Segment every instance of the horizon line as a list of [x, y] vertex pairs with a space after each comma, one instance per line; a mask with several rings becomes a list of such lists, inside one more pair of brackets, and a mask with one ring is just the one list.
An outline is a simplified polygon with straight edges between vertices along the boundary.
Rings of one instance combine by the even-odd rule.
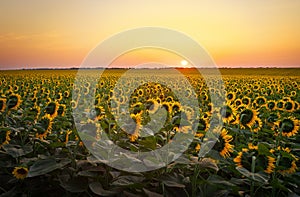
[[99, 69], [175, 69], [191, 69], [195, 68], [200, 69], [262, 69], [266, 68], [275, 69], [299, 69], [300, 67], [300, 66], [284, 66], [286, 67], [280, 66], [238, 66], [230, 67], [232, 66], [212, 67], [185, 67], [175, 66], [171, 66], [169, 67], [123, 67], [111, 67], [107, 68], [101, 67], [83, 67], [85, 68], [77, 67], [57, 67], [53, 68], [41, 67], [21, 68], [3, 68], [3, 70], [0, 66], [0, 70], [5, 71], [5, 70], [9, 71], [13, 70], [17, 71], [18, 70], [22, 71], [23, 70], [75, 70], [82, 69], [86, 70]]

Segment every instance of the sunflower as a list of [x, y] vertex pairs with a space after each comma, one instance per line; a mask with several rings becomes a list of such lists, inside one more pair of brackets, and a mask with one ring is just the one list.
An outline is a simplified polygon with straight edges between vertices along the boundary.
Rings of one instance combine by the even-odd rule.
[[284, 148], [279, 146], [275, 151], [274, 149], [274, 154], [278, 156], [279, 158], [278, 167], [277, 165], [278, 172], [284, 176], [286, 175], [295, 173], [298, 168], [296, 163], [298, 160], [298, 158], [294, 155], [291, 152], [290, 154], [291, 150], [288, 148]]
[[284, 106], [285, 101], [281, 100], [280, 100], [276, 102], [276, 108], [280, 110], [281, 110], [285, 107]]
[[161, 103], [161, 106], [166, 109], [166, 111], [170, 114], [172, 111], [172, 104], [168, 102], [165, 101]]
[[46, 115], [42, 117], [41, 122], [40, 120], [39, 125], [42, 126], [38, 128], [36, 133], [36, 137], [41, 139], [45, 138], [48, 134], [49, 133], [50, 133], [52, 128], [53, 120], [49, 114], [46, 114]]
[[45, 109], [45, 112], [50, 115], [51, 118], [55, 118], [58, 114], [58, 111], [57, 113], [59, 106], [58, 102], [53, 101], [48, 103], [47, 104], [47, 105]]
[[59, 106], [57, 112], [58, 115], [63, 116], [65, 115], [66, 105], [64, 104], [59, 104]]
[[153, 114], [157, 111], [159, 107], [159, 103], [154, 99], [148, 99], [145, 103], [146, 110], [151, 114]]
[[260, 96], [256, 98], [255, 101], [257, 104], [257, 105], [262, 106], [264, 106], [266, 103], [267, 102], [265, 97]]
[[12, 173], [14, 176], [15, 177], [18, 179], [21, 179], [22, 180], [26, 178], [28, 174], [28, 168], [24, 167], [15, 167]]
[[251, 103], [251, 98], [250, 98], [246, 96], [245, 95], [242, 99], [242, 104], [246, 105], [244, 106], [249, 106]]
[[64, 98], [69, 98], [70, 94], [70, 93], [67, 89], [66, 92], [65, 90], [63, 94]]
[[94, 108], [95, 112], [95, 116], [97, 120], [100, 120], [104, 117], [105, 113], [105, 109], [101, 106], [97, 106]]
[[238, 107], [243, 105], [242, 100], [240, 99], [236, 99], [234, 102], [235, 107], [238, 108]]
[[[280, 130], [281, 128], [282, 136], [284, 136], [289, 137], [294, 136], [298, 133], [299, 127], [299, 120], [296, 119], [292, 117], [288, 117], [290, 118], [285, 118], [276, 122], [275, 123], [272, 129], [275, 131], [276, 130]], [[278, 135], [278, 132], [276, 132], [275, 135]]]
[[268, 165], [266, 169], [264, 171], [269, 174], [271, 174], [274, 170], [276, 166], [275, 165], [275, 158], [270, 156], [267, 156], [268, 160]]
[[61, 101], [63, 97], [61, 92], [59, 92], [56, 96], [56, 100], [59, 101]]
[[236, 164], [238, 167], [244, 167], [242, 163], [243, 155], [245, 153], [249, 151], [247, 148], [243, 148], [242, 151], [238, 152], [238, 154], [233, 160]]
[[72, 109], [76, 109], [78, 105], [78, 101], [74, 100], [73, 100], [70, 102], [71, 106]]
[[236, 94], [233, 92], [228, 92], [226, 95], [226, 100], [230, 102], [233, 102], [235, 99], [236, 98]]
[[266, 106], [268, 110], [272, 111], [276, 109], [276, 102], [273, 100], [269, 100], [268, 102], [267, 100]]
[[237, 116], [237, 121], [238, 119], [241, 127], [241, 128], [245, 128], [247, 126], [249, 128], [250, 128], [254, 125], [256, 120], [258, 119], [257, 115], [258, 113], [257, 111], [250, 108], [246, 108], [242, 110]]
[[286, 110], [284, 111], [291, 112], [295, 109], [294, 108], [295, 104], [293, 100], [287, 100], [284, 104], [283, 108]]
[[228, 123], [234, 120], [236, 112], [234, 108], [228, 103], [226, 105], [221, 107], [220, 112], [221, 116], [223, 120], [223, 121]]
[[21, 98], [21, 96], [17, 94], [13, 94], [9, 96], [7, 103], [7, 108], [10, 110], [16, 110], [20, 105], [22, 101]]
[[[254, 144], [248, 144], [249, 149], [247, 148], [243, 148], [242, 151], [238, 152], [238, 155], [232, 160], [235, 162], [236, 166], [245, 168], [248, 170], [252, 169], [251, 168], [253, 156], [256, 155], [255, 158], [255, 170], [256, 172], [262, 170], [267, 173], [269, 174], [273, 172], [275, 168], [275, 158], [269, 155], [266, 155], [258, 154], [258, 150], [257, 152], [258, 147], [253, 145]], [[270, 154], [271, 154], [272, 150], [269, 150]]]
[[11, 141], [10, 135], [11, 133], [8, 129], [7, 131], [3, 130], [1, 131], [0, 132], [0, 148], [4, 145], [9, 143], [10, 139]]
[[295, 97], [297, 95], [296, 91], [291, 91], [290, 94], [291, 97]]
[[195, 122], [198, 124], [193, 124], [197, 126], [197, 128], [195, 136], [196, 137], [200, 138], [204, 136], [207, 131], [208, 131], [210, 127], [209, 120], [204, 118], [201, 118], [197, 121]]
[[230, 143], [233, 139], [231, 135], [229, 135], [227, 130], [224, 128], [223, 128], [220, 133], [219, 138], [215, 145], [214, 144], [214, 149], [216, 149], [223, 158], [226, 158], [230, 156], [230, 152], [231, 154], [233, 151], [234, 145], [230, 144]]
[[144, 90], [140, 88], [140, 89], [137, 90], [137, 94], [139, 97], [143, 97], [144, 95]]
[[172, 110], [174, 114], [175, 114], [181, 110], [181, 104], [178, 102], [176, 101], [172, 103]]
[[131, 117], [135, 120], [136, 124], [135, 128], [132, 134], [131, 133], [129, 138], [131, 142], [135, 142], [138, 138], [140, 129], [142, 128], [142, 123], [141, 125], [142, 119], [142, 118], [140, 114], [132, 114]]
[[0, 112], [4, 112], [6, 108], [6, 99], [4, 98], [0, 98]]
[[263, 124], [261, 120], [262, 119], [257, 118], [255, 121], [254, 125], [252, 126], [252, 130], [250, 130], [256, 133], [262, 128]]

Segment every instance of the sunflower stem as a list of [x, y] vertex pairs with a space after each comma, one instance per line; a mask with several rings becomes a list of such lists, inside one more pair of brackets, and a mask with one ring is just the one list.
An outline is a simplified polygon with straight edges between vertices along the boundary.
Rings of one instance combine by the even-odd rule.
[[252, 174], [251, 186], [250, 191], [250, 196], [253, 197], [254, 195], [254, 179], [255, 167], [255, 163], [256, 157], [254, 156], [252, 156], [251, 170]]

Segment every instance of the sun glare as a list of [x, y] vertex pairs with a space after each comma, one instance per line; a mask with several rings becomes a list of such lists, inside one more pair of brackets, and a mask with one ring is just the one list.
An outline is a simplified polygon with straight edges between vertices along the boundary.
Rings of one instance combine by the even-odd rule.
[[182, 66], [187, 66], [188, 64], [189, 63], [185, 60], [182, 60], [181, 63]]

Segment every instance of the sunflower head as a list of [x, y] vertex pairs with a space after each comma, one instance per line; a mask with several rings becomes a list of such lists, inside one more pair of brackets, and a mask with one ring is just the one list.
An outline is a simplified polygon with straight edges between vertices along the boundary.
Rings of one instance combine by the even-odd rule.
[[233, 92], [228, 92], [226, 95], [226, 100], [232, 102], [230, 101], [234, 101], [236, 97], [236, 94]]
[[57, 116], [57, 112], [59, 107], [59, 104], [57, 102], [53, 101], [51, 102], [49, 102], [46, 107], [45, 110], [46, 114], [49, 114], [51, 118], [55, 118]]
[[21, 98], [21, 96], [17, 94], [11, 94], [8, 99], [7, 101], [7, 105], [6, 103], [8, 109], [11, 110], [16, 110], [20, 105], [22, 101]]
[[285, 102], [283, 108], [286, 110], [284, 111], [291, 112], [294, 110], [294, 106], [295, 104], [293, 100], [289, 100]]
[[240, 123], [242, 128], [245, 128], [247, 125], [250, 129], [255, 123], [255, 119], [256, 120], [258, 119], [256, 110], [254, 110], [250, 108], [246, 108], [238, 115], [238, 119]]
[[[281, 130], [283, 136], [289, 137], [294, 136], [298, 133], [299, 127], [299, 120], [295, 119], [296, 118], [288, 117], [290, 118], [285, 118], [281, 120], [278, 120], [275, 124], [279, 130], [279, 131]], [[276, 130], [276, 128], [272, 128], [275, 130]]]
[[0, 130], [0, 147], [1, 149], [2, 145], [8, 144], [11, 139], [10, 136], [11, 132], [8, 130]]
[[222, 157], [226, 158], [230, 156], [230, 152], [231, 154], [233, 151], [234, 145], [230, 144], [230, 143], [233, 139], [231, 135], [228, 134], [228, 132], [224, 127], [219, 134], [219, 138], [218, 140], [215, 144], [213, 148], [213, 149], [217, 150]]
[[13, 174], [15, 178], [19, 179], [23, 179], [22, 180], [26, 178], [28, 174], [28, 168], [24, 167], [15, 167], [12, 173]]
[[267, 109], [271, 111], [276, 109], [276, 102], [273, 100], [269, 100], [271, 101], [268, 101], [266, 105]]
[[58, 115], [63, 116], [64, 116], [66, 108], [66, 105], [62, 104], [60, 104], [57, 111]]
[[50, 132], [51, 132], [53, 121], [50, 115], [49, 114], [45, 114], [47, 115], [43, 116], [38, 125], [39, 125], [41, 126], [37, 128], [36, 137], [41, 139], [45, 138], [48, 134]]
[[6, 108], [6, 99], [4, 98], [0, 98], [0, 112], [4, 112]]

